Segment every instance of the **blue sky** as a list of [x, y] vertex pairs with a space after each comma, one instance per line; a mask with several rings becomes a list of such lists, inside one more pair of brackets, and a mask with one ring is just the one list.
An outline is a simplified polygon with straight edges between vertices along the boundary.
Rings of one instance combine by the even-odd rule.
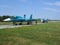
[[0, 15], [8, 15], [19, 16], [23, 16], [25, 14], [27, 15], [27, 19], [32, 13], [33, 17], [34, 18], [43, 18], [48, 19], [46, 18], [51, 19], [60, 19], [60, 0], [0, 0]]

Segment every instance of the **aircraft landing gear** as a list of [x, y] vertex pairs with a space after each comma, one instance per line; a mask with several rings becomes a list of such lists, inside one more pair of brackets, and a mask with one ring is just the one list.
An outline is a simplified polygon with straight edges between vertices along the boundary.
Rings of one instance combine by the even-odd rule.
[[22, 23], [19, 23], [19, 25], [22, 25]]
[[29, 25], [29, 22], [27, 22], [27, 25]]
[[30, 22], [27, 22], [27, 25], [32, 24], [31, 20]]
[[37, 20], [35, 23], [37, 24]]
[[13, 25], [17, 25], [16, 22], [13, 22]]

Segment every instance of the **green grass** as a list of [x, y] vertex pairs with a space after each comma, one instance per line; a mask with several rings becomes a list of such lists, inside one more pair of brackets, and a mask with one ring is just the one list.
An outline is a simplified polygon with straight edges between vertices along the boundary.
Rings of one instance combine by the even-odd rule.
[[60, 45], [60, 22], [55, 22], [57, 23], [48, 23], [36, 25], [34, 25], [26, 27], [25, 26], [18, 28], [10, 28], [4, 29], [0, 29], [0, 45]]
[[0, 22], [0, 25], [5, 25], [14, 24], [12, 22]]

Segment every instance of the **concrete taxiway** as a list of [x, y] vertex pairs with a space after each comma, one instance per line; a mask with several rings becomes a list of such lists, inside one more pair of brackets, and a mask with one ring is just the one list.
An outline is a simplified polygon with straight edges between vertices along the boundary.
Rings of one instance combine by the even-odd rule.
[[13, 28], [17, 27], [28, 26], [32, 26], [30, 25], [0, 25], [0, 29], [7, 28]]
[[[7, 28], [13, 28], [18, 27], [29, 26], [33, 26], [31, 25], [0, 25], [0, 29]], [[45, 24], [43, 23], [36, 23], [39, 24]], [[35, 22], [34, 24], [36, 24]]]

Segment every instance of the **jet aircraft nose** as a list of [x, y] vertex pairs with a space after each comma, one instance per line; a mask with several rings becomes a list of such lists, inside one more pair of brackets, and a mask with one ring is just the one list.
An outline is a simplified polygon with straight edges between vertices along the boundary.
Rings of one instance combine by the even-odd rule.
[[11, 19], [9, 18], [5, 19], [2, 21], [11, 21]]

